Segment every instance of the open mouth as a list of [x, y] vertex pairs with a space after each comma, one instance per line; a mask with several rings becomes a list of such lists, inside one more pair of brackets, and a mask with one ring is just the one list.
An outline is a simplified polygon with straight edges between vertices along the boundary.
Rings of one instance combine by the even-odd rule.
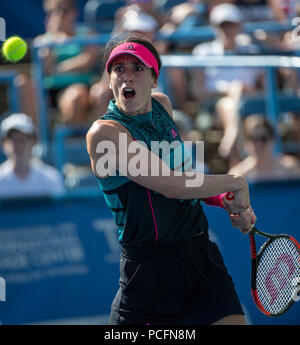
[[124, 88], [123, 91], [123, 95], [125, 99], [130, 99], [134, 97], [136, 93], [134, 89], [130, 88]]

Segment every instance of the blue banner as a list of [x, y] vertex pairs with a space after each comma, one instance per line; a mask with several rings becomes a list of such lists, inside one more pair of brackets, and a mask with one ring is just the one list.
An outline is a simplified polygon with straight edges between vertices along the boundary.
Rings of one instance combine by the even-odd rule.
[[71, 319], [93, 317], [97, 323], [107, 323], [111, 302], [118, 288], [120, 246], [117, 241], [116, 231], [110, 210], [106, 206], [101, 195], [96, 197], [80, 198], [64, 198], [59, 200], [39, 199], [5, 202], [0, 209], [0, 276], [4, 278], [6, 285], [6, 301], [0, 302], [0, 319], [3, 324], [21, 324], [34, 322], [53, 321], [57, 322], [61, 319]]
[[[107, 207], [101, 194], [97, 193], [91, 195], [66, 197], [59, 199], [38, 199], [5, 201], [0, 206], [0, 278], [0, 320], [2, 324], [22, 324], [33, 323], [50, 324], [72, 324], [77, 323], [96, 324], [108, 324], [110, 307], [118, 287], [120, 246], [117, 241], [117, 231], [110, 211]], [[264, 324], [269, 325], [300, 324], [300, 303], [296, 301], [288, 312], [279, 317], [268, 317], [259, 312], [251, 298], [250, 283], [251, 266], [249, 238], [232, 227], [225, 211], [217, 207], [204, 206], [210, 226], [210, 236], [219, 246], [224, 257], [225, 263], [232, 277], [249, 323], [257, 325]], [[266, 233], [286, 233], [294, 236], [299, 242], [300, 236], [299, 225], [300, 181], [294, 182], [286, 182], [251, 185], [251, 201], [258, 218], [257, 227]]]

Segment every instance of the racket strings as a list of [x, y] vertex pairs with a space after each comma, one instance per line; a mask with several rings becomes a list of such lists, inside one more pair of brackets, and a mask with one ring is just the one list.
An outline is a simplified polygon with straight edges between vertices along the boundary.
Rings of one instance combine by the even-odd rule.
[[296, 281], [300, 274], [300, 254], [294, 243], [288, 238], [281, 237], [276, 239], [268, 244], [262, 253], [258, 263], [256, 279], [256, 286], [258, 297], [265, 310], [274, 315], [278, 314], [287, 308], [293, 300], [294, 295], [297, 287]]

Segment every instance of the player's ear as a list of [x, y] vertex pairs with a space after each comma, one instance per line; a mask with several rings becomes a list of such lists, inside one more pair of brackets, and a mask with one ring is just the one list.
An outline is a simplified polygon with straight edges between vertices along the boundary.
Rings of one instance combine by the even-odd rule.
[[154, 82], [152, 86], [152, 88], [157, 88], [158, 86], [157, 78], [154, 78]]

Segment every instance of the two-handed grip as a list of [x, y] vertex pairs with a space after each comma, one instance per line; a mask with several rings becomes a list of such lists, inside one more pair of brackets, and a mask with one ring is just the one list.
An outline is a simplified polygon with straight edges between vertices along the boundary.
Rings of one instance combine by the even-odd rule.
[[228, 192], [225, 197], [226, 199], [230, 201], [234, 199], [234, 193], [232, 192]]
[[[225, 196], [225, 198], [229, 201], [234, 200], [234, 193], [232, 192], [228, 192]], [[256, 223], [252, 222], [251, 221], [252, 226], [252, 230], [250, 231], [256, 230], [255, 226], [253, 225]]]

